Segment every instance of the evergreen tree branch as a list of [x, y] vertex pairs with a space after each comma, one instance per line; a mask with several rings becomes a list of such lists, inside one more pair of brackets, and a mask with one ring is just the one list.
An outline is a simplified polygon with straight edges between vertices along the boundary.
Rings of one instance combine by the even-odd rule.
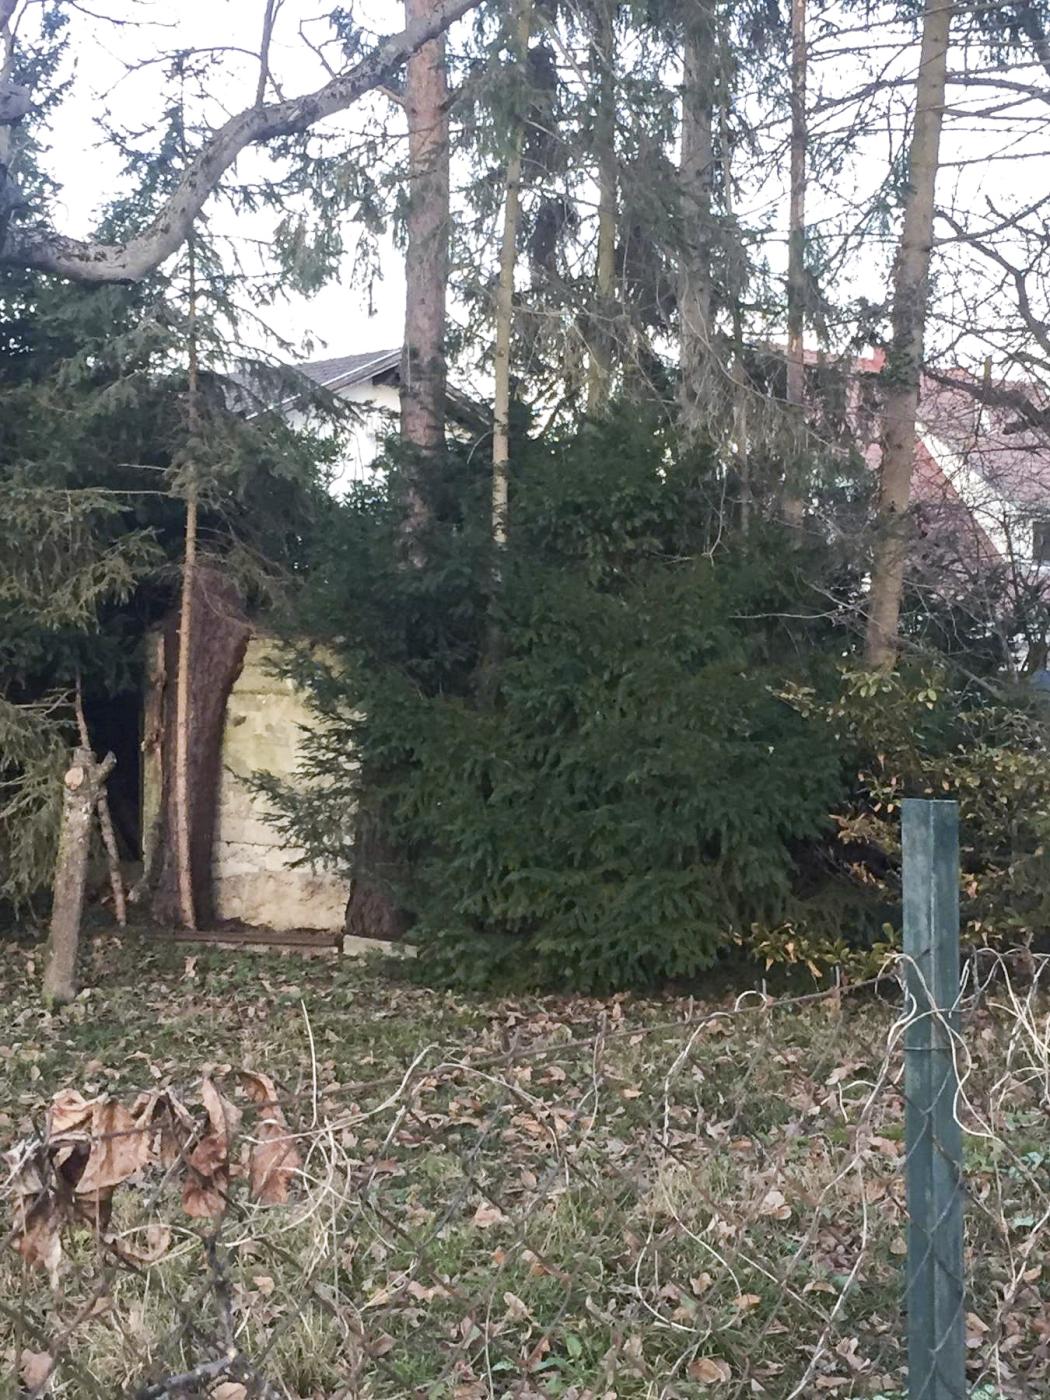
[[365, 58], [315, 91], [296, 98], [249, 107], [216, 129], [190, 160], [175, 190], [150, 225], [140, 235], [118, 244], [69, 238], [55, 231], [9, 226], [0, 247], [0, 263], [64, 276], [85, 283], [135, 282], [141, 280], [182, 245], [207, 199], [244, 149], [276, 138], [303, 133], [328, 116], [347, 109], [367, 93], [389, 83], [392, 75], [410, 56], [481, 2], [477, 0], [439, 0], [429, 14], [408, 24], [402, 32], [384, 37]]

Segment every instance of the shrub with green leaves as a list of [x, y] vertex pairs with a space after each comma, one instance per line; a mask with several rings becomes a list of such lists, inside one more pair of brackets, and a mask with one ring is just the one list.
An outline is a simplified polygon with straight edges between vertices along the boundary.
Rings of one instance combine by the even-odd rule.
[[753, 944], [771, 961], [808, 960], [817, 968], [846, 961], [860, 973], [875, 972], [884, 954], [899, 945], [900, 872], [900, 803], [904, 797], [953, 798], [959, 802], [962, 935], [966, 947], [1010, 948], [1031, 943], [1050, 926], [1050, 775], [1046, 701], [1018, 686], [977, 684], [947, 664], [905, 665], [892, 675], [845, 670], [834, 700], [807, 687], [790, 687], [782, 692], [808, 721], [824, 728], [829, 741], [850, 755], [855, 770], [850, 800], [836, 811], [835, 860], [854, 892], [853, 930], [872, 934], [876, 919], [884, 921], [879, 937], [828, 938], [826, 919], [818, 901], [798, 923], [763, 933]]
[[830, 827], [829, 814], [845, 795], [841, 757], [825, 732], [777, 695], [787, 675], [819, 686], [828, 637], [799, 601], [805, 557], [759, 529], [727, 552], [711, 548], [719, 529], [719, 476], [710, 460], [676, 461], [660, 426], [625, 416], [557, 442], [523, 448], [516, 464], [510, 535], [494, 589], [483, 515], [484, 479], [468, 460], [451, 463], [459, 515], [434, 517], [425, 570], [394, 566], [397, 474], [390, 492], [350, 500], [298, 624], [339, 655], [335, 665], [300, 659], [293, 671], [310, 686], [324, 725], [306, 739], [307, 798], [267, 785], [286, 830], [314, 856], [350, 868], [355, 804], [382, 815], [386, 838], [406, 856], [395, 891], [412, 915], [425, 964], [448, 979], [602, 988], [691, 976], [712, 965], [740, 929], [784, 918], [792, 908], [800, 858]]

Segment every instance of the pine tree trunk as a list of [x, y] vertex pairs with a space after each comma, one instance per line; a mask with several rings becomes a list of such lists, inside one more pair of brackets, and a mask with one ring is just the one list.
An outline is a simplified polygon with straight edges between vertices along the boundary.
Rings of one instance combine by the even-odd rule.
[[[429, 519], [432, 481], [444, 458], [446, 435], [446, 294], [449, 265], [450, 203], [448, 92], [444, 36], [426, 44], [408, 60], [405, 73], [404, 102], [408, 127], [408, 187], [405, 327], [401, 369], [400, 432], [407, 459], [401, 510], [402, 565], [418, 569], [425, 564], [424, 531]], [[348, 935], [392, 940], [404, 935], [408, 921], [392, 891], [405, 860], [386, 838], [383, 812], [362, 807], [356, 815], [353, 879], [344, 921]], [[406, 24], [429, 15], [435, 10], [435, 0], [404, 0]]]
[[711, 246], [712, 189], [714, 156], [712, 131], [716, 56], [713, 16], [709, 0], [701, 0], [686, 18], [683, 40], [683, 80], [679, 184], [681, 220], [677, 301], [678, 305], [680, 350], [679, 421], [686, 439], [698, 437], [710, 421], [710, 405], [706, 400], [710, 374], [712, 302]]
[[397, 941], [403, 939], [409, 928], [409, 917], [398, 903], [394, 887], [405, 866], [404, 856], [383, 836], [384, 822], [364, 810], [356, 815], [354, 874], [345, 916], [345, 932], [352, 937]]
[[[492, 539], [498, 550], [504, 546], [507, 538], [509, 486], [509, 454], [510, 372], [514, 301], [514, 284], [521, 188], [524, 121], [519, 115], [511, 132], [506, 174], [500, 260], [495, 309], [494, 361], [494, 415], [492, 461]], [[516, 32], [517, 62], [520, 71], [527, 48], [531, 22], [532, 0], [518, 0]]]
[[[796, 456], [801, 453], [805, 389], [804, 350], [805, 302], [806, 293], [805, 258], [806, 241], [805, 218], [807, 128], [806, 95], [807, 69], [806, 0], [791, 0], [791, 31], [792, 35], [789, 236], [788, 242], [786, 399], [797, 420]], [[785, 522], [796, 529], [802, 526], [805, 507], [804, 491], [797, 466], [789, 463], [781, 511]]]
[[595, 140], [597, 149], [598, 215], [595, 285], [595, 315], [591, 330], [586, 409], [591, 413], [599, 412], [608, 398], [613, 359], [612, 323], [615, 286], [615, 253], [617, 210], [617, 165], [615, 143], [615, 104], [616, 100], [614, 0], [599, 0], [592, 65], [596, 95]]
[[[441, 457], [445, 448], [446, 388], [445, 340], [450, 211], [448, 93], [444, 37], [428, 43], [410, 58], [406, 67], [404, 99], [408, 125], [408, 189], [405, 329], [401, 376], [400, 407], [401, 437], [412, 458], [403, 507], [403, 535], [407, 560], [417, 566], [423, 561], [419, 537], [428, 517], [427, 494], [422, 477]], [[405, 0], [406, 24], [425, 17], [435, 9], [435, 0]]]
[[928, 0], [924, 18], [916, 97], [916, 111], [909, 158], [909, 184], [895, 272], [891, 343], [887, 367], [888, 382], [882, 417], [882, 449], [879, 508], [868, 608], [866, 662], [872, 669], [890, 669], [896, 661], [900, 607], [909, 537], [908, 510], [916, 444], [915, 432], [923, 358], [927, 295], [935, 208], [934, 203], [945, 101], [947, 58], [955, 0]]
[[73, 753], [73, 761], [64, 778], [64, 797], [60, 838], [54, 878], [51, 920], [43, 981], [44, 1000], [48, 1005], [67, 1004], [77, 996], [76, 971], [86, 878], [94, 813], [106, 779], [116, 762], [112, 752], [99, 764], [89, 748], [79, 746]]

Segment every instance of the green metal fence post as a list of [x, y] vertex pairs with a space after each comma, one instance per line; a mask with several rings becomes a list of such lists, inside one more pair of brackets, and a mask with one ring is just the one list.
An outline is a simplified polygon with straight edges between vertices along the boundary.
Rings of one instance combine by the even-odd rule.
[[908, 1214], [907, 1299], [910, 1400], [966, 1400], [964, 1313], [962, 1137], [956, 1111], [958, 1084], [953, 1038], [958, 1033], [959, 965], [959, 866], [958, 805], [952, 801], [905, 799], [902, 805], [903, 890], [903, 941], [906, 964], [906, 988], [911, 1015], [905, 1038], [906, 1160]]

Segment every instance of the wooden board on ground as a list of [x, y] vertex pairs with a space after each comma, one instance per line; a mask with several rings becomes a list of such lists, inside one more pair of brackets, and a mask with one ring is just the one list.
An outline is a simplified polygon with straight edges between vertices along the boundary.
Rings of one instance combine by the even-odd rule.
[[225, 947], [238, 950], [252, 950], [293, 949], [303, 952], [333, 953], [340, 951], [341, 935], [308, 930], [292, 931], [242, 927], [205, 930], [173, 930], [164, 935], [179, 943], [194, 943]]

